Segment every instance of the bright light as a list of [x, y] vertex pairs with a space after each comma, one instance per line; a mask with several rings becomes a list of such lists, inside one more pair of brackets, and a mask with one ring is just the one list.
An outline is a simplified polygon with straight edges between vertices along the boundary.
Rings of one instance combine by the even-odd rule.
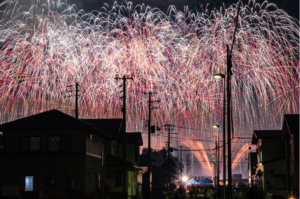
[[214, 74], [213, 77], [217, 79], [225, 78], [225, 75], [223, 74]]
[[181, 178], [183, 179], [182, 180], [185, 182], [189, 179], [185, 176]]
[[260, 163], [260, 166], [262, 166], [262, 163]]
[[219, 125], [213, 125], [213, 128], [219, 128]]

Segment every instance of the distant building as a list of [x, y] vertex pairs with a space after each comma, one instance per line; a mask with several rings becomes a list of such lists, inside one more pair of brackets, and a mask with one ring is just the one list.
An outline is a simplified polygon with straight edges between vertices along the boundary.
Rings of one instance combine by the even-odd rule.
[[110, 135], [88, 123], [81, 120], [76, 119], [56, 110], [52, 110], [0, 125], [0, 130], [3, 136], [3, 146], [0, 155], [0, 178], [1, 196], [5, 197], [28, 198], [32, 199], [43, 198], [56, 198], [60, 197], [71, 198], [89, 198], [102, 197], [104, 185], [104, 144], [107, 139], [110, 139]]
[[[273, 130], [253, 131], [252, 144], [255, 144], [257, 149], [257, 157], [256, 174], [251, 176], [251, 181], [255, 175], [258, 186], [261, 186], [265, 192], [269, 189], [274, 189], [274, 194], [284, 196], [290, 196], [299, 197], [299, 114], [290, 114], [288, 115], [284, 115], [284, 122], [283, 120], [282, 130]], [[253, 159], [252, 154], [251, 156], [251, 162]]]
[[299, 114], [293, 114], [289, 115], [285, 115], [284, 118], [282, 129], [282, 133], [281, 137], [283, 141], [284, 139], [285, 145], [285, 154], [286, 160], [285, 158], [287, 169], [287, 188], [289, 192], [289, 195], [296, 196], [300, 197], [299, 196]]
[[262, 188], [264, 192], [268, 192], [270, 188], [274, 190], [274, 194], [279, 195], [287, 195], [286, 171], [287, 169], [285, 161], [285, 146], [283, 140], [281, 140], [281, 134], [282, 134], [281, 130], [261, 130], [259, 131], [254, 131], [252, 138], [252, 144], [256, 144], [257, 154], [256, 179], [258, 186]]

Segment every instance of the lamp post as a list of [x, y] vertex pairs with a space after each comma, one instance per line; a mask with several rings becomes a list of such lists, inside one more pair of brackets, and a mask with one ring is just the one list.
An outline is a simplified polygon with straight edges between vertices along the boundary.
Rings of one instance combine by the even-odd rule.
[[213, 77], [217, 79], [223, 79], [223, 189], [224, 199], [226, 198], [226, 180], [226, 144], [225, 127], [225, 75], [223, 74], [214, 74]]
[[219, 169], [220, 171], [219, 166], [219, 125], [213, 125], [213, 128], [218, 128], [218, 134], [216, 148], [216, 155], [217, 169], [217, 174], [216, 178], [217, 176], [216, 183], [217, 181], [216, 185], [219, 186]]

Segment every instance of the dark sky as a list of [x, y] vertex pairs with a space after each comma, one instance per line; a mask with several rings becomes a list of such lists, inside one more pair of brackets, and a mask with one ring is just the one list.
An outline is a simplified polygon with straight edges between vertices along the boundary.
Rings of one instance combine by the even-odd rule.
[[[184, 6], [188, 5], [190, 10], [195, 8], [196, 5], [199, 10], [199, 3], [206, 5], [208, 2], [212, 9], [214, 7], [218, 8], [224, 3], [227, 7], [230, 5], [238, 2], [238, 0], [131, 0], [134, 4], [134, 5], [143, 3], [152, 7], [157, 7], [165, 12], [169, 5], [175, 5], [178, 10], [183, 10]], [[93, 10], [100, 10], [104, 3], [107, 3], [111, 7], [116, 0], [68, 0], [68, 4], [77, 4], [78, 9], [82, 9], [86, 12], [90, 12]], [[268, 3], [274, 3], [281, 9], [285, 10], [288, 14], [298, 19], [299, 21], [299, 0], [269, 0]], [[257, 4], [262, 2], [265, 0], [256, 0]], [[244, 4], [248, 4], [248, 0], [243, 0]], [[117, 0], [120, 5], [124, 0]]]

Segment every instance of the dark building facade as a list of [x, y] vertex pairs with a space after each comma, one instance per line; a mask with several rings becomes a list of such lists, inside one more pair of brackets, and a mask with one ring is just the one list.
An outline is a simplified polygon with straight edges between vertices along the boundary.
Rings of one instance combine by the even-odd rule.
[[1, 194], [2, 198], [30, 198], [34, 199], [41, 198], [91, 198], [100, 197], [103, 189], [104, 161], [104, 146], [105, 140], [111, 138], [108, 134], [88, 123], [81, 120], [76, 119], [56, 110], [52, 110], [0, 125], [0, 129], [2, 136], [2, 146], [0, 156], [0, 180]]
[[289, 195], [299, 197], [299, 115], [297, 114], [292, 114], [288, 115], [285, 115], [284, 118], [282, 130], [282, 137], [281, 137], [284, 141], [285, 142], [285, 146], [287, 173], [287, 186], [289, 193]]
[[255, 179], [256, 175], [256, 171], [257, 159], [257, 154], [254, 152], [250, 152], [248, 155], [248, 178], [249, 176], [248, 182], [250, 187], [253, 187], [256, 183]]

